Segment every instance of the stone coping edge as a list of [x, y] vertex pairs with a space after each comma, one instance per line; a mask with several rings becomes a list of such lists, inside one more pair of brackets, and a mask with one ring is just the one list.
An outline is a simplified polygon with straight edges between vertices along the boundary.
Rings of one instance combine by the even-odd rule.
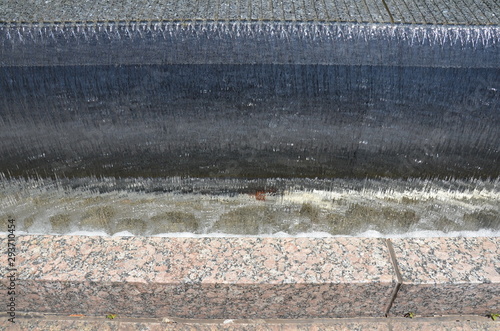
[[[4, 293], [14, 286], [15, 311], [94, 316], [113, 314], [135, 317], [156, 317], [171, 316], [176, 318], [205, 319], [279, 319], [381, 317], [385, 316], [400, 317], [409, 314], [424, 316], [445, 315], [486, 315], [500, 312], [500, 243], [497, 237], [471, 238], [416, 238], [394, 239], [366, 238], [202, 238], [27, 236], [14, 237], [16, 261], [9, 267], [6, 253], [0, 259], [3, 276], [0, 285]], [[0, 237], [0, 245], [7, 248], [9, 240], [5, 235]]]

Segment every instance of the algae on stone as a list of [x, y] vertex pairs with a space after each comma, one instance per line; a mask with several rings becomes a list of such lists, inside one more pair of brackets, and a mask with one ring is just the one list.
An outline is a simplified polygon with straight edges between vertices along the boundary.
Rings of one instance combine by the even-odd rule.
[[463, 217], [463, 223], [464, 221], [463, 228], [466, 230], [470, 230], [475, 231], [481, 229], [496, 229], [500, 228], [500, 214], [498, 211], [489, 209], [491, 210], [485, 210], [477, 211], [470, 213], [465, 213]]
[[49, 219], [50, 224], [51, 222], [52, 229], [54, 232], [62, 234], [62, 233], [66, 233], [69, 231], [70, 225], [71, 220], [69, 215], [67, 214], [58, 214], [53, 216], [52, 215]]
[[82, 206], [88, 206], [104, 202], [105, 200], [105, 198], [101, 196], [94, 196], [92, 197], [86, 198], [81, 202]]
[[376, 220], [375, 227], [378, 231], [386, 233], [392, 232], [394, 229], [398, 229], [401, 231], [407, 231], [418, 222], [419, 219], [416, 214], [413, 210], [405, 209], [399, 210], [394, 208], [388, 207], [382, 207], [379, 213], [378, 211], [374, 217]]
[[167, 233], [182, 232], [188, 232], [195, 233], [199, 232], [199, 223], [196, 217], [191, 213], [175, 211], [170, 211], [152, 217], [150, 221], [151, 229], [153, 234]]
[[7, 231], [9, 222], [7, 221], [11, 218], [5, 215], [0, 215], [0, 222], [1, 230], [2, 232]]
[[22, 229], [27, 232], [29, 232], [29, 228], [33, 225], [35, 219], [34, 215], [32, 215], [30, 216], [25, 218], [24, 220]]
[[118, 220], [114, 225], [114, 229], [113, 233], [119, 233], [117, 232], [127, 231], [135, 235], [144, 235], [146, 231], [147, 227], [147, 223], [143, 220], [134, 218], [126, 218], [128, 219]]
[[287, 231], [283, 227], [283, 223], [279, 220], [277, 212], [265, 206], [248, 206], [244, 207], [241, 207], [223, 214], [215, 223], [212, 230], [214, 231], [232, 234], [240, 234], [255, 235], [269, 233], [273, 233], [279, 231]]
[[362, 222], [358, 220], [352, 220], [342, 215], [331, 213], [326, 215], [324, 221], [319, 224], [319, 230], [327, 232], [334, 235], [347, 235], [353, 233], [357, 233], [366, 230], [366, 223]]
[[356, 203], [349, 206], [344, 214], [329, 213], [325, 218], [320, 220], [319, 224], [322, 226], [322, 230], [337, 235], [359, 233], [369, 230], [376, 230], [380, 232], [389, 232], [392, 230], [401, 228], [407, 230], [418, 223], [419, 218], [413, 210], [407, 209], [400, 210], [390, 207], [373, 207]]
[[80, 228], [83, 230], [90, 230], [105, 231], [106, 233], [110, 233], [111, 222], [112, 218], [117, 214], [113, 207], [109, 206], [97, 206], [99, 207], [94, 207], [87, 211], [80, 221]]
[[314, 206], [310, 203], [303, 203], [299, 212], [300, 215], [303, 216], [307, 217], [313, 222], [317, 222], [319, 214], [319, 212], [318, 208]]

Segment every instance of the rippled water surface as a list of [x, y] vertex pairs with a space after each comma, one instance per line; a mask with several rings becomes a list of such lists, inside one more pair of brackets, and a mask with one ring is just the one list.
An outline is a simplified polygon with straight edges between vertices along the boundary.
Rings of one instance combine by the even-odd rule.
[[3, 180], [0, 198], [1, 219], [15, 218], [18, 231], [28, 233], [61, 234], [196, 236], [220, 236], [224, 235], [253, 236], [413, 236], [500, 235], [500, 180], [479, 181], [371, 180], [342, 180], [270, 179], [257, 181], [239, 180], [179, 179], [105, 179], [85, 178], [77, 180]]

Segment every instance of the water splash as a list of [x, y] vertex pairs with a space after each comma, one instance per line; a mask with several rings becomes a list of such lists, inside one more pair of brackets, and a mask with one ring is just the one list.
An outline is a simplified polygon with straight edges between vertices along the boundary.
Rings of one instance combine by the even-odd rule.
[[312, 180], [302, 179], [234, 180], [186, 179], [179, 178], [159, 179], [144, 179], [83, 178], [78, 180], [61, 179], [57, 180], [3, 180], [0, 198], [1, 219], [16, 218], [19, 230], [26, 233], [57, 234], [199, 236], [383, 236], [465, 236], [500, 235], [500, 180], [487, 181], [475, 180], [465, 181], [387, 180]]
[[210, 63], [243, 64], [247, 63], [351, 65], [375, 65], [498, 68], [500, 61], [498, 49], [500, 38], [500, 26], [430, 25], [398, 25], [366, 23], [355, 24], [323, 22], [255, 22], [233, 21], [169, 21], [151, 22], [142, 22], [73, 23], [61, 24], [13, 24], [0, 26], [0, 43], [4, 45], [2, 65], [42, 65], [79, 64], [83, 65], [122, 64], [201, 64]]

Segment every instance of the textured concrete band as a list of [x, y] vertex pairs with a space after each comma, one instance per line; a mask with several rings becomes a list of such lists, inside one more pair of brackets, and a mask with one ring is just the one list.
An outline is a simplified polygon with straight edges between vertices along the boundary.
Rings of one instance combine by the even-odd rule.
[[439, 24], [452, 25], [498, 25], [500, 21], [498, 13], [500, 6], [495, 0], [478, 0], [465, 2], [442, 0], [369, 0], [354, 2], [340, 0], [300, 1], [292, 0], [276, 1], [216, 0], [184, 1], [171, 0], [161, 1], [149, 0], [131, 1], [93, 1], [65, 0], [39, 1], [29, 0], [21, 2], [13, 0], [5, 0], [0, 7], [0, 22], [67, 22], [128, 21], [152, 21], [156, 20], [185, 21], [193, 20], [222, 21], [252, 20], [259, 21], [311, 21], [369, 23]]

